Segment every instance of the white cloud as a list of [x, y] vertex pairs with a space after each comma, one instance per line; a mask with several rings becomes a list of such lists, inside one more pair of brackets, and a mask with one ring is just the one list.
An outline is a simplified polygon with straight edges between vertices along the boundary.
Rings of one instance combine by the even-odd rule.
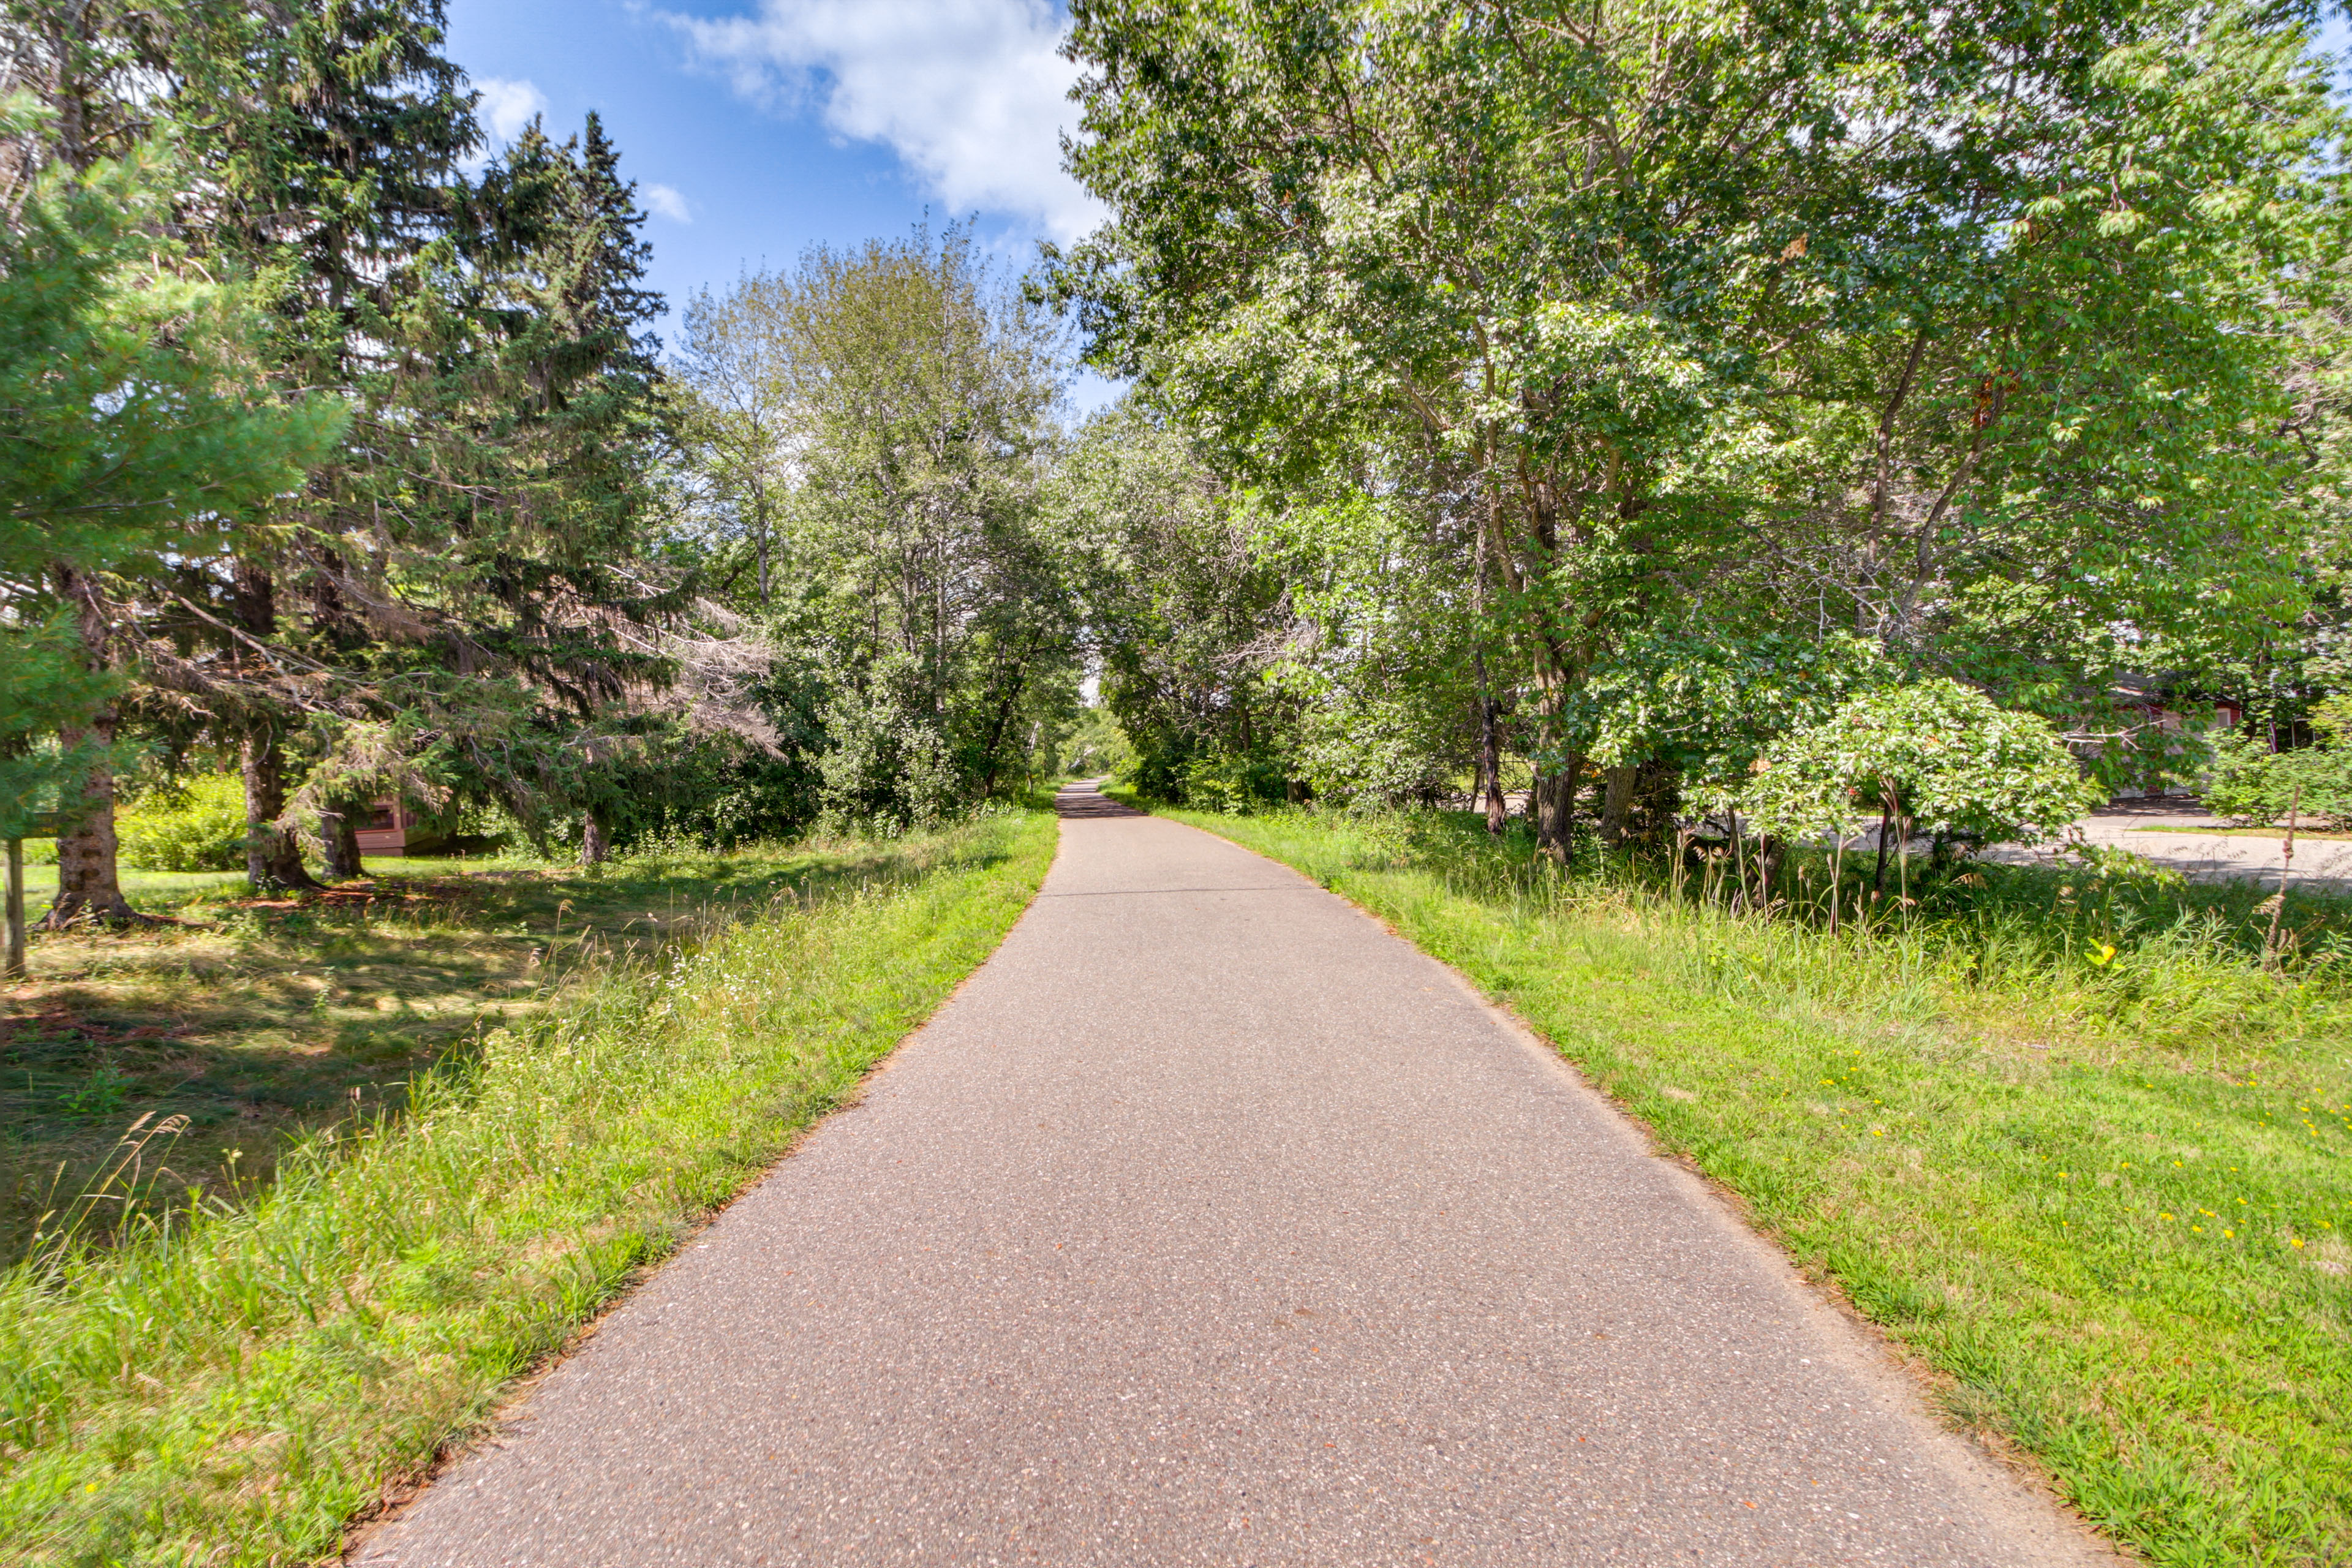
[[545, 114], [549, 107], [546, 97], [530, 80], [486, 78], [473, 83], [481, 94], [477, 112], [495, 144], [510, 143], [527, 127], [533, 117]]
[[1060, 167], [1059, 132], [1076, 121], [1076, 107], [1065, 98], [1077, 69], [1056, 54], [1064, 25], [1044, 0], [758, 0], [756, 15], [713, 19], [661, 14], [688, 38], [698, 64], [725, 77], [741, 96], [782, 113], [816, 100], [825, 125], [842, 137], [889, 145], [946, 205], [959, 213], [978, 209], [1022, 215], [1063, 240], [1073, 238], [1097, 224], [1103, 212]]
[[642, 186], [639, 193], [647, 209], [654, 214], [683, 225], [692, 223], [691, 207], [686, 197], [675, 187], [663, 184], [652, 184]]

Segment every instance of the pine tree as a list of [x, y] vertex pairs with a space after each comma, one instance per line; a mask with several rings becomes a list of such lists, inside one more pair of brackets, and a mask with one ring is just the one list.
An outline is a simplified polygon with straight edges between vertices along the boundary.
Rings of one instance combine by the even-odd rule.
[[[403, 352], [365, 380], [372, 406], [398, 411], [376, 437], [387, 458], [349, 478], [366, 520], [313, 545], [307, 619], [318, 655], [349, 672], [349, 705], [364, 714], [320, 753], [296, 801], [341, 819], [379, 791], [439, 803], [455, 795], [503, 804], [535, 831], [592, 800], [604, 760], [631, 726], [625, 699], [665, 683], [671, 661], [655, 647], [656, 629], [684, 608], [688, 584], [646, 558], [663, 442], [655, 342], [638, 331], [662, 307], [642, 286], [646, 253], [633, 197], [600, 124], [592, 120], [583, 138], [559, 145], [534, 124], [483, 172], [446, 237], [421, 249], [378, 333]], [[341, 868], [338, 832], [327, 836], [331, 870]]]
[[[460, 71], [439, 52], [446, 22], [442, 0], [373, 0], [360, 5], [310, 1], [270, 18], [240, 75], [191, 71], [190, 93], [215, 110], [204, 145], [215, 196], [207, 233], [215, 247], [266, 272], [273, 286], [274, 355], [289, 384], [339, 388], [360, 411], [344, 448], [309, 492], [243, 530], [208, 583], [227, 631], [214, 702], [239, 752], [247, 795], [249, 876], [256, 886], [316, 886], [302, 866], [298, 840], [278, 826], [287, 804], [285, 742], [303, 711], [337, 695], [314, 685], [289, 685], [257, 651], [291, 636], [308, 658], [333, 669], [373, 641], [363, 602], [349, 592], [350, 534], [374, 505], [382, 469], [402, 448], [401, 342], [389, 331], [420, 254], [452, 227], [465, 199], [458, 163], [480, 139]], [[340, 800], [321, 827], [331, 872], [357, 875], [357, 842], [350, 819], [365, 803]], [[290, 579], [310, 625], [281, 626], [282, 585]]]
[[[174, 166], [146, 148], [121, 159], [55, 160], [31, 178], [14, 222], [0, 238], [0, 408], [11, 461], [0, 468], [0, 591], [8, 602], [0, 678], [0, 745], [13, 754], [7, 814], [18, 830], [49, 791], [60, 796], [59, 891], [49, 921], [132, 916], [115, 875], [111, 760], [120, 689], [117, 574], [160, 574], [162, 552], [294, 487], [331, 440], [341, 414], [324, 400], [274, 401], [249, 368], [256, 330], [247, 296], [236, 286], [184, 277], [163, 235]], [[58, 734], [58, 752], [44, 765], [27, 756], [44, 730]], [[19, 137], [37, 111], [20, 100], [11, 107]]]

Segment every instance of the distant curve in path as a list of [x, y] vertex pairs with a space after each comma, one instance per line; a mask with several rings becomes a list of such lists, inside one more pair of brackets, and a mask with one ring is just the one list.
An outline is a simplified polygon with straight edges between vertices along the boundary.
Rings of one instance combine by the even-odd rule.
[[1551, 1054], [1511, 1028], [1443, 968], [1307, 880], [1210, 835], [1122, 810], [1087, 788], [1066, 792], [1062, 852], [1035, 904], [992, 960], [869, 1086], [620, 1310], [484, 1445], [352, 1551], [366, 1568], [488, 1568], [769, 1564], [1447, 1564], [1877, 1563], [2009, 1568], [2112, 1561], [2077, 1525], [1929, 1416], [1885, 1354]]

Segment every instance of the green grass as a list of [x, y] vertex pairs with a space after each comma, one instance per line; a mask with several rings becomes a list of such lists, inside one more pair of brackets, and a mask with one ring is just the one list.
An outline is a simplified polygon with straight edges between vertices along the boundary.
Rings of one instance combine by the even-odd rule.
[[1622, 875], [1564, 878], [1530, 868], [1525, 842], [1491, 848], [1467, 817], [1370, 820], [1310, 814], [1235, 818], [1169, 812], [1297, 868], [1370, 910], [1512, 1007], [1677, 1152], [1738, 1195], [1760, 1226], [1928, 1366], [1951, 1416], [2030, 1453], [2081, 1512], [2116, 1540], [2164, 1564], [2340, 1564], [2352, 1559], [2352, 983], [2343, 960], [2344, 906], [2296, 897], [2289, 919], [2302, 938], [2283, 973], [2261, 966], [2259, 894], [2242, 889], [2139, 888], [2098, 908], [2081, 876], [1986, 868], [1910, 929], [1832, 936], [1790, 919], [1748, 920], [1673, 900]]
[[133, 1121], [185, 1118], [157, 1197], [190, 1184], [225, 1193], [232, 1167], [243, 1182], [267, 1178], [279, 1150], [324, 1121], [399, 1104], [406, 1082], [490, 1025], [526, 1019], [561, 993], [562, 977], [583, 964], [654, 948], [792, 890], [801, 895], [883, 874], [900, 852], [887, 844], [814, 840], [719, 854], [671, 851], [635, 854], [594, 870], [526, 859], [377, 859], [371, 877], [309, 899], [248, 897], [241, 876], [131, 873], [125, 882], [136, 904], [169, 922], [150, 928], [36, 934], [29, 983], [0, 991], [0, 1263], [19, 1255], [40, 1217], [96, 1177]]
[[864, 1073], [990, 952], [1026, 905], [1054, 855], [1053, 818], [1022, 811], [881, 846], [835, 847], [768, 903], [592, 967], [530, 1017], [490, 1030], [417, 1079], [402, 1112], [345, 1120], [283, 1153], [272, 1182], [147, 1218], [110, 1249], [48, 1247], [0, 1280], [0, 1559], [41, 1564], [294, 1564], [332, 1555], [348, 1522], [481, 1421], [513, 1379], [557, 1350], [635, 1275], [777, 1158], [800, 1131], [855, 1091]]
[[[121, 886], [134, 907], [150, 910], [171, 908], [193, 894], [246, 885], [243, 871], [176, 873], [142, 870], [124, 866], [118, 874]], [[29, 864], [24, 868], [29, 919], [37, 921], [57, 889], [58, 873], [55, 864]]]

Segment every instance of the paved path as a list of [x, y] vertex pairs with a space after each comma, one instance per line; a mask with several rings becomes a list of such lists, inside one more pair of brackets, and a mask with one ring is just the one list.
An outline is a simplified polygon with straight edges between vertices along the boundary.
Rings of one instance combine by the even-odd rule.
[[[2222, 825], [2200, 806], [2177, 800], [2147, 804], [2118, 802], [2075, 825], [2090, 843], [2124, 847], [2197, 881], [2252, 881], [2275, 891], [2282, 869], [2283, 834], [2254, 837], [2208, 831], [2164, 831], [2160, 829], [2214, 829]], [[2288, 887], [2338, 895], [2352, 893], [2352, 841], [2305, 837], [2298, 837]], [[1995, 858], [2023, 863], [2053, 863], [2051, 851], [2004, 847], [1992, 852]]]
[[1684, 1172], [1655, 1156], [1601, 1100], [1417, 952], [1303, 879], [1214, 837], [1073, 791], [1060, 855], [1038, 900], [998, 953], [870, 1085], [636, 1295], [532, 1394], [505, 1429], [352, 1553], [370, 1568], [784, 1564], [1448, 1564], [1872, 1563], [2004, 1567], [2105, 1561], [2049, 1508], [1925, 1417], [1906, 1380]]

